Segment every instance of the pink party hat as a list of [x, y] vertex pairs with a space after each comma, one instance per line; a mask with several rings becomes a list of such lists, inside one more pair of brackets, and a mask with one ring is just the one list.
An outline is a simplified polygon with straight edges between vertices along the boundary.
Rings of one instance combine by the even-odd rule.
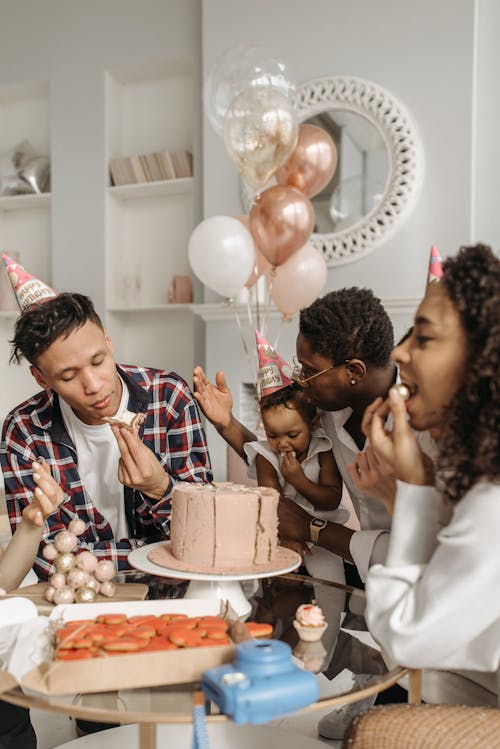
[[274, 392], [290, 385], [293, 383], [292, 376], [293, 372], [291, 367], [276, 351], [261, 334], [257, 329], [255, 332], [258, 357], [258, 372], [257, 376], [258, 394], [259, 399]]
[[428, 274], [427, 284], [435, 283], [440, 281], [443, 275], [442, 263], [442, 259], [439, 252], [435, 246], [431, 246], [430, 256]]
[[9, 279], [21, 312], [22, 313], [29, 309], [31, 306], [39, 304], [57, 296], [57, 293], [51, 288], [34, 276], [26, 272], [24, 268], [4, 253], [2, 253], [2, 258], [6, 267]]

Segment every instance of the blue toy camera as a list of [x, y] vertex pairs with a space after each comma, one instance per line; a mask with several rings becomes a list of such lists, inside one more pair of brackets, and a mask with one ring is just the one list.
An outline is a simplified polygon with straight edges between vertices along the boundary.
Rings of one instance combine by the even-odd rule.
[[217, 705], [222, 712], [229, 716], [237, 723], [265, 723], [279, 716], [290, 714], [316, 701], [318, 697], [318, 684], [314, 675], [295, 666], [291, 658], [291, 649], [286, 643], [276, 640], [250, 640], [237, 645], [235, 662], [206, 671], [202, 677], [201, 686], [208, 699]]

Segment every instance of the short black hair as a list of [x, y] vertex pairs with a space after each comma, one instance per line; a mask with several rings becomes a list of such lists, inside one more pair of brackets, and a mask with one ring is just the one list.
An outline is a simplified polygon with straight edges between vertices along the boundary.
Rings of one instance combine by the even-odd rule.
[[368, 289], [350, 287], [328, 293], [300, 312], [299, 331], [307, 340], [313, 351], [337, 363], [350, 359], [357, 358], [376, 366], [386, 366], [390, 361], [390, 357], [394, 344], [394, 333], [392, 323], [380, 300]]
[[36, 363], [37, 358], [47, 350], [55, 340], [62, 336], [66, 337], [74, 330], [81, 327], [87, 322], [91, 322], [103, 329], [102, 323], [89, 297], [76, 293], [62, 293], [57, 296], [40, 304], [32, 306], [20, 315], [16, 322], [13, 339], [9, 342], [12, 346], [10, 361], [18, 363], [24, 358], [32, 364]]
[[297, 382], [262, 397], [259, 403], [261, 412], [281, 405], [298, 411], [304, 420], [308, 423], [312, 422], [317, 413], [317, 408], [312, 402], [305, 397], [305, 390]]

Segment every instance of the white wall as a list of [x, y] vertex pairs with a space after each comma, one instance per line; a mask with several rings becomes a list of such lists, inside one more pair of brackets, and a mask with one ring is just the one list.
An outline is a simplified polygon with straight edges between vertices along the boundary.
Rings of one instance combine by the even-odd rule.
[[[105, 113], [104, 80], [106, 70], [189, 56], [194, 58], [194, 66], [198, 75], [200, 60], [200, 0], [67, 0], [0, 0], [0, 83], [38, 79], [50, 81], [51, 110], [58, 115], [53, 117], [51, 151], [53, 187], [52, 216], [52, 282], [57, 290], [73, 290], [91, 295], [100, 311], [104, 310], [104, 208], [103, 191], [95, 187], [103, 185], [106, 170], [104, 117]], [[200, 158], [200, 137], [195, 144], [195, 160]]]
[[[239, 44], [257, 44], [284, 60], [298, 84], [323, 76], [352, 75], [374, 81], [400, 99], [412, 115], [421, 136], [425, 157], [425, 176], [419, 199], [411, 215], [391, 239], [369, 256], [351, 264], [329, 270], [327, 290], [353, 285], [370, 287], [387, 304], [399, 335], [410, 321], [414, 302], [423, 294], [430, 245], [437, 244], [443, 255], [454, 254], [460, 245], [479, 238], [498, 245], [500, 229], [494, 180], [498, 183], [500, 146], [494, 130], [499, 120], [499, 97], [491, 101], [492, 92], [498, 84], [500, 6], [497, 0], [381, 0], [314, 0], [292, 3], [287, 0], [202, 0], [203, 75], [223, 51]], [[204, 216], [241, 213], [237, 172], [206, 118], [203, 123], [204, 155]], [[236, 385], [246, 372], [238, 327], [230, 323], [207, 323], [206, 363], [210, 375], [218, 368], [225, 369], [231, 384]], [[293, 352], [296, 323], [290, 323], [281, 337], [280, 350], [288, 358]], [[212, 441], [218, 436], [210, 432], [210, 447], [217, 471], [223, 471], [225, 447]], [[409, 305], [395, 308], [390, 299], [407, 299]]]

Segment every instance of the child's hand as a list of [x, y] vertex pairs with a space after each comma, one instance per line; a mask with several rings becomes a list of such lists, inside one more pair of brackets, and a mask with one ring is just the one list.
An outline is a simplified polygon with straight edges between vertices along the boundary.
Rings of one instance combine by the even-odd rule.
[[64, 499], [64, 495], [62, 489], [51, 476], [50, 468], [44, 460], [40, 459], [32, 464], [34, 471], [33, 476], [34, 480], [37, 485], [32, 502], [24, 509], [22, 514], [24, 522], [29, 522], [36, 526], [41, 527], [48, 516], [54, 512]]
[[215, 384], [210, 382], [202, 368], [198, 366], [194, 368], [193, 377], [193, 395], [204, 414], [207, 418], [215, 427], [219, 429], [227, 427], [231, 421], [231, 417], [233, 402], [232, 394], [227, 384], [225, 376], [221, 371], [216, 373]]
[[282, 458], [280, 471], [284, 479], [289, 483], [296, 488], [296, 484], [302, 480], [304, 476], [304, 472], [302, 467], [293, 451], [282, 453]]

